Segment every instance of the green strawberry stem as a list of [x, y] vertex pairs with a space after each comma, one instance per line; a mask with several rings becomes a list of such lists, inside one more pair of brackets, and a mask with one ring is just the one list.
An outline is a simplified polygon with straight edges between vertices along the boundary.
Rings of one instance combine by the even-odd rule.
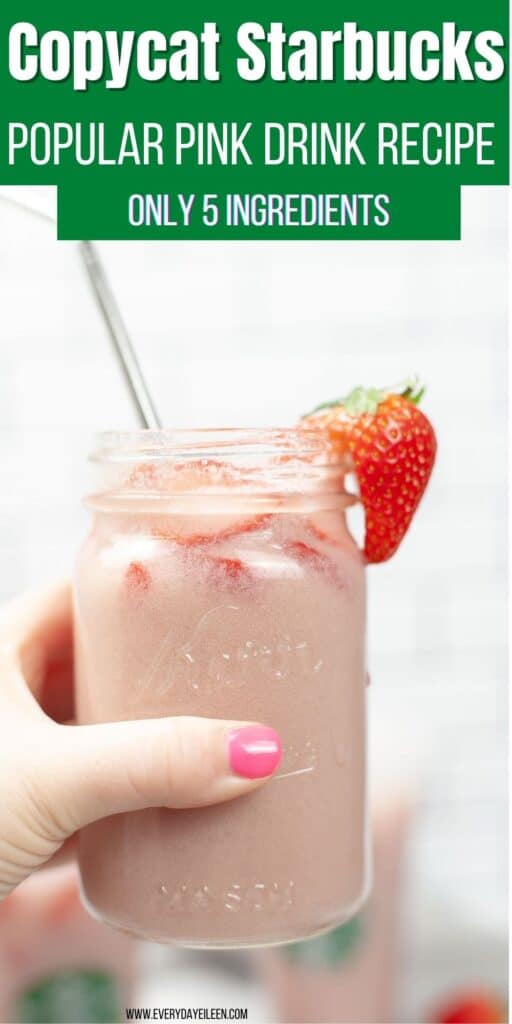
[[306, 418], [328, 409], [342, 406], [347, 413], [356, 417], [366, 413], [375, 414], [380, 404], [391, 394], [399, 394], [412, 404], [418, 406], [425, 392], [425, 387], [420, 385], [419, 378], [415, 375], [398, 385], [385, 388], [371, 388], [356, 387], [345, 397], [322, 403], [301, 418]]

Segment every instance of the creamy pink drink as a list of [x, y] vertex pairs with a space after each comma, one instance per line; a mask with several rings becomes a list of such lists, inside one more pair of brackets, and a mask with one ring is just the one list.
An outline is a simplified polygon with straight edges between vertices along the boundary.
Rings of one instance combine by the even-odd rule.
[[344, 522], [350, 499], [343, 488], [346, 466], [332, 460], [322, 440], [297, 431], [118, 435], [106, 438], [96, 458], [101, 484], [89, 503], [94, 508], [94, 525], [79, 557], [75, 576], [77, 697], [79, 721], [87, 723], [167, 715], [195, 715], [266, 723], [281, 733], [284, 756], [276, 775], [258, 791], [221, 806], [191, 810], [154, 809], [111, 817], [82, 831], [79, 857], [86, 905], [108, 923], [153, 940], [212, 947], [277, 943], [315, 934], [349, 918], [361, 904], [367, 889], [365, 766], [365, 583], [363, 559]]

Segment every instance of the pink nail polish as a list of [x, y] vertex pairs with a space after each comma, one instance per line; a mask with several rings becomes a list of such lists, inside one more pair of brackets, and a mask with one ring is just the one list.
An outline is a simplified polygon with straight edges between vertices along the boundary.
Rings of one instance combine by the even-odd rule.
[[229, 756], [230, 766], [233, 773], [251, 779], [263, 778], [272, 774], [280, 762], [282, 750], [280, 737], [272, 728], [256, 725], [246, 727], [232, 731], [229, 736]]

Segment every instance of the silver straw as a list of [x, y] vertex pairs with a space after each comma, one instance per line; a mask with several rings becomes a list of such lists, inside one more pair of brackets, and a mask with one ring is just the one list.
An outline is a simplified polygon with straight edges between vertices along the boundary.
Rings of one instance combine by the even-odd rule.
[[[139, 420], [142, 427], [150, 429], [161, 429], [161, 422], [137, 358], [135, 349], [124, 322], [96, 248], [89, 240], [79, 242], [80, 254], [92, 286], [95, 298], [101, 312]], [[48, 202], [45, 193], [41, 194], [37, 189], [1, 187], [0, 197], [49, 220], [55, 222], [52, 204]]]
[[145, 380], [132, 343], [96, 249], [92, 242], [83, 240], [79, 243], [80, 253], [97, 301], [110, 336], [113, 347], [137, 412], [138, 418], [142, 427], [156, 430], [161, 428], [161, 421]]

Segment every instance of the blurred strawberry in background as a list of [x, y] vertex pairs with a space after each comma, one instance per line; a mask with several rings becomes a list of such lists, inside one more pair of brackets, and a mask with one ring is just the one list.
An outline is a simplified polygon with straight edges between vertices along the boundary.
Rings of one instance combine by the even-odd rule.
[[508, 1018], [504, 1005], [494, 994], [481, 990], [460, 992], [445, 1002], [431, 1019], [432, 1024], [505, 1024]]

